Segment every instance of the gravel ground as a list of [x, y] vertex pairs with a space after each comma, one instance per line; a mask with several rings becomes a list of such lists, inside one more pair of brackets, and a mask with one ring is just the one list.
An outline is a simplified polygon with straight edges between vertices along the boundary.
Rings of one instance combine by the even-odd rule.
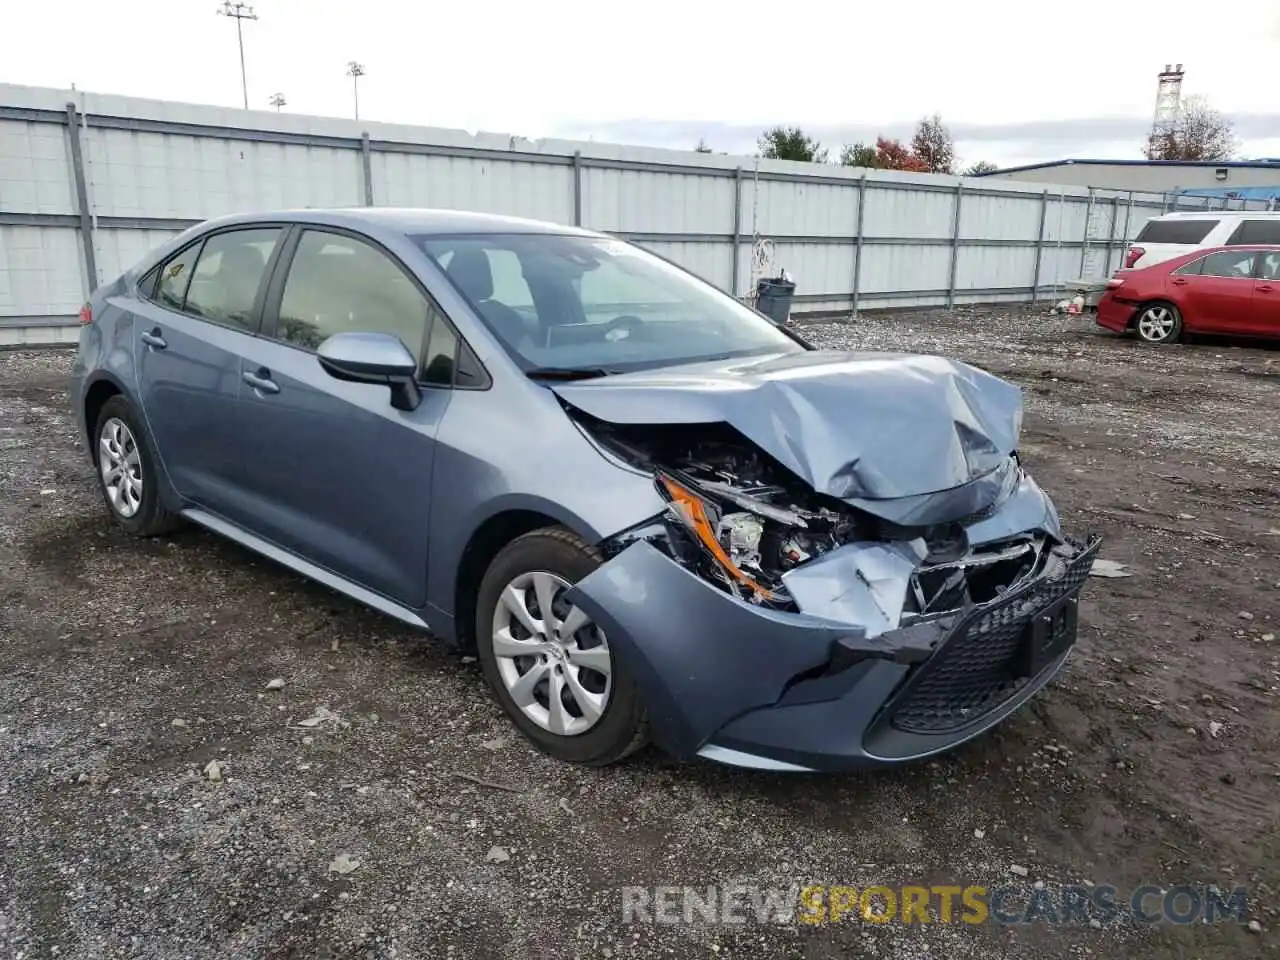
[[[1060, 680], [998, 731], [939, 761], [862, 777], [785, 777], [674, 762], [650, 750], [611, 770], [580, 770], [545, 759], [513, 734], [471, 660], [449, 655], [400, 626], [199, 530], [139, 543], [111, 526], [73, 432], [64, 389], [69, 353], [0, 353], [0, 955], [16, 957], [280, 958], [539, 957], [1197, 957], [1279, 956], [1280, 829], [1280, 352], [1215, 342], [1155, 350], [1097, 331], [1089, 321], [1016, 310], [969, 310], [801, 325], [821, 345], [913, 349], [958, 356], [1014, 380], [1027, 390], [1025, 460], [1057, 500], [1068, 528], [1105, 535], [1104, 556], [1128, 565], [1130, 579], [1091, 579], [1082, 606], [1082, 640]], [[1115, 884], [1248, 886], [1254, 931], [1240, 925], [996, 925], [623, 923], [621, 887], [631, 885], [1014, 883], [1029, 892], [1036, 882]]]

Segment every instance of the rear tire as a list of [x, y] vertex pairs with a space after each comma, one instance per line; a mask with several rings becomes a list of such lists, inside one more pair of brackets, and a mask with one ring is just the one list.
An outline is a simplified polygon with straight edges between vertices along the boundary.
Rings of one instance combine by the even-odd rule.
[[516, 538], [497, 554], [481, 581], [476, 606], [477, 657], [499, 703], [521, 732], [542, 751], [562, 761], [598, 766], [614, 763], [642, 747], [648, 740], [648, 722], [635, 680], [608, 645], [608, 639], [581, 610], [564, 602], [563, 593], [603, 563], [598, 551], [563, 526], [540, 529]]
[[180, 519], [161, 505], [154, 449], [141, 418], [123, 395], [115, 395], [102, 405], [94, 431], [94, 458], [100, 490], [112, 518], [122, 529], [134, 536], [148, 537], [168, 533], [180, 525]]
[[1168, 344], [1177, 342], [1182, 333], [1183, 323], [1180, 313], [1175, 305], [1165, 302], [1153, 302], [1141, 306], [1133, 322], [1133, 328], [1140, 340], [1153, 344]]

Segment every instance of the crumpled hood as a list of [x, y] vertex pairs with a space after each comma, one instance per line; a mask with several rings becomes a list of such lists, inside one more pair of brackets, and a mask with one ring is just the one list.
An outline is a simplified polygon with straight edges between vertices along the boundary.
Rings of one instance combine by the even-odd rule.
[[564, 401], [600, 420], [622, 424], [728, 423], [819, 492], [842, 499], [893, 499], [928, 494], [961, 486], [999, 467], [1017, 446], [1022, 416], [1021, 389], [964, 363], [928, 355], [826, 351], [807, 351], [785, 355], [701, 363], [550, 386]]

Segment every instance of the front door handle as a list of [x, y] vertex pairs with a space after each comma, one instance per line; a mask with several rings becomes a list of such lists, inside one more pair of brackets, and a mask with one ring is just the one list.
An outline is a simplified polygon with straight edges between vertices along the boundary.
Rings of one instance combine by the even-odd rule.
[[277, 394], [280, 390], [279, 385], [270, 379], [270, 372], [265, 368], [261, 368], [256, 372], [245, 371], [242, 375], [242, 379], [257, 391], [268, 394]]
[[1184, 278], [1176, 278], [1171, 281], [1175, 285], [1185, 285], [1189, 282]]
[[1273, 288], [1270, 284], [1261, 284], [1255, 288], [1257, 292], [1262, 293], [1268, 293], [1272, 292]]
[[160, 329], [156, 327], [150, 331], [141, 333], [140, 337], [143, 342], [149, 346], [156, 349], [165, 349], [167, 346], [167, 342], [163, 337]]

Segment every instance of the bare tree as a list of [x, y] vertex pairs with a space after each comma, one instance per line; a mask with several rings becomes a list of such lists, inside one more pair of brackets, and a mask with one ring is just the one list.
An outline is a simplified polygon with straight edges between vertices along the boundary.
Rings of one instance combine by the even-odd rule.
[[943, 125], [940, 115], [935, 113], [932, 117], [925, 117], [919, 122], [911, 144], [911, 153], [922, 162], [928, 172], [941, 173], [953, 173], [955, 158], [954, 142], [948, 129]]
[[785, 128], [780, 125], [765, 131], [757, 141], [761, 157], [766, 158], [825, 163], [828, 159], [828, 151], [815, 139], [808, 136], [798, 127]]
[[1184, 100], [1177, 122], [1171, 129], [1149, 137], [1143, 152], [1149, 160], [1178, 160], [1199, 161], [1228, 160], [1234, 156], [1238, 146], [1230, 120], [1209, 105], [1203, 97], [1193, 96]]
[[697, 144], [694, 148], [696, 152], [703, 153], [713, 153], [712, 148], [706, 143], [705, 139], [700, 138]]
[[874, 146], [859, 142], [851, 145], [846, 145], [841, 149], [839, 161], [842, 166], [878, 168], [877, 152]]
[[964, 172], [964, 176], [978, 176], [994, 172], [998, 169], [997, 165], [988, 161], [980, 160], [970, 165]]

